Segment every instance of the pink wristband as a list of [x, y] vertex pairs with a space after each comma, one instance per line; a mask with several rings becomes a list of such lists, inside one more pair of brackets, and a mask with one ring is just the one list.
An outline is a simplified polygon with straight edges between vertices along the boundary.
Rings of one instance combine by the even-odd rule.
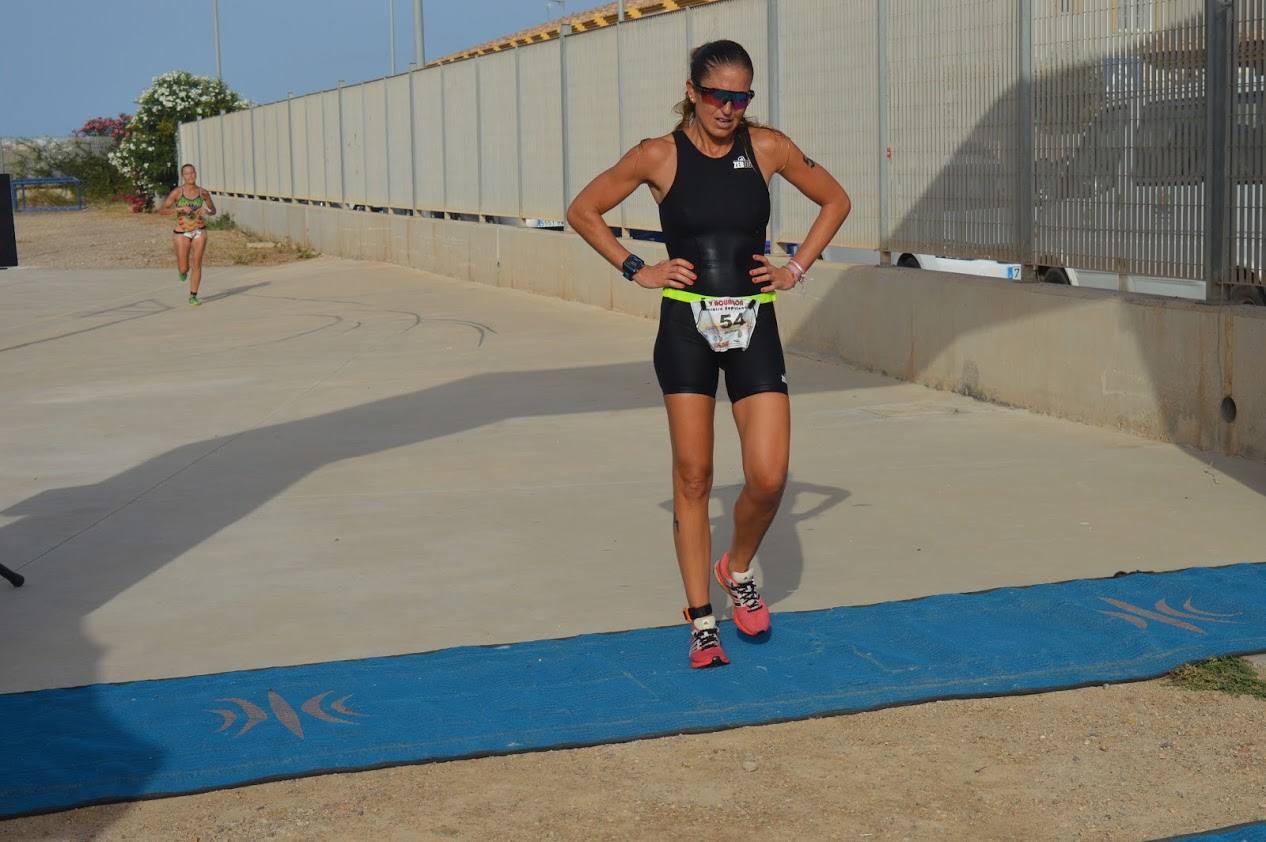
[[795, 276], [797, 284], [804, 282], [804, 277], [806, 270], [792, 257], [785, 266], [791, 270]]

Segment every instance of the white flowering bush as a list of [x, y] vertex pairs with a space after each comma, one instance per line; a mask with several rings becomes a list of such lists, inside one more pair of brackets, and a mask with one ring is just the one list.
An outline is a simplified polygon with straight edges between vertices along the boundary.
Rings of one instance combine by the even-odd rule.
[[157, 193], [164, 193], [177, 183], [176, 132], [181, 123], [247, 108], [250, 103], [219, 80], [194, 75], [182, 69], [157, 76], [137, 100], [138, 109], [127, 127], [127, 135], [110, 155], [110, 161], [128, 180], [147, 208]]

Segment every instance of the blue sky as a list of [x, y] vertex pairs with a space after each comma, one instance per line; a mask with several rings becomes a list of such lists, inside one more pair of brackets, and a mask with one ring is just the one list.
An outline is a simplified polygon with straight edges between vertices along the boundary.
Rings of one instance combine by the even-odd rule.
[[[215, 69], [210, 0], [0, 0], [0, 136], [65, 135], [91, 117], [133, 111], [133, 102], [154, 76], [176, 68], [214, 77]], [[352, 83], [385, 75], [389, 71], [388, 0], [220, 0], [221, 56], [225, 81], [249, 99], [262, 103], [284, 98], [288, 90], [301, 93], [333, 87], [340, 78]], [[547, 16], [545, 0], [424, 0], [426, 53], [432, 59], [560, 16], [559, 5], [553, 3]], [[412, 0], [396, 0], [397, 66], [403, 71], [412, 57]], [[570, 13], [600, 5], [600, 0], [568, 2]]]

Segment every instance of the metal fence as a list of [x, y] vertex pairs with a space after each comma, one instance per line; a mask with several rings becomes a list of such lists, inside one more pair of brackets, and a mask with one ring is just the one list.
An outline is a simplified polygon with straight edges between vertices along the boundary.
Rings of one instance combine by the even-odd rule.
[[[1263, 40], [1266, 0], [931, 0], [726, 0], [445, 65], [312, 94], [180, 126], [181, 158], [197, 164], [206, 187], [230, 193], [370, 209], [518, 219], [562, 219], [566, 205], [589, 180], [639, 140], [671, 130], [683, 91], [689, 48], [725, 36], [745, 44], [757, 66], [750, 116], [784, 130], [849, 189], [856, 210], [832, 245], [1191, 279], [1263, 284]], [[816, 215], [816, 206], [779, 179], [774, 185], [771, 240], [799, 243]], [[658, 230], [658, 211], [648, 191], [640, 191], [606, 216], [614, 228]]]
[[115, 142], [112, 138], [91, 136], [85, 137], [0, 137], [0, 173], [6, 173], [16, 178], [38, 176], [43, 152], [59, 153], [80, 150], [92, 153], [103, 153], [113, 149]]

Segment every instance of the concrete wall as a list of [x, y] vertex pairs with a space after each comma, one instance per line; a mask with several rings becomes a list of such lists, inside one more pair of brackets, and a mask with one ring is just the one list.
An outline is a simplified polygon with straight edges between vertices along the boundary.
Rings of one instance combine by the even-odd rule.
[[[779, 318], [788, 350], [840, 360], [902, 379], [987, 400], [1209, 450], [1266, 459], [1266, 308], [1225, 307], [1048, 285], [1026, 285], [958, 275], [892, 268], [817, 264], [807, 285], [779, 296]], [[244, 227], [270, 239], [287, 239], [328, 254], [396, 263], [464, 280], [562, 298], [648, 318], [658, 317], [658, 295], [627, 283], [575, 234], [477, 223], [371, 213], [224, 196], [216, 201]], [[651, 263], [666, 256], [661, 245], [641, 241], [625, 243]], [[1223, 402], [1228, 396], [1237, 404], [1234, 422], [1223, 419]]]

